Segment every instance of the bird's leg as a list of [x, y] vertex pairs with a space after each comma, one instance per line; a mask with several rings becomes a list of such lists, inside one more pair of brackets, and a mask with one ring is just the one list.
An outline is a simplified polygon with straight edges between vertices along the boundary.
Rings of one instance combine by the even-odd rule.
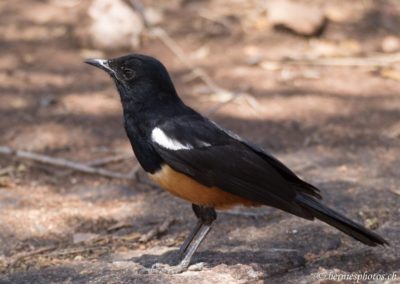
[[189, 265], [192, 257], [201, 243], [207, 235], [211, 229], [211, 224], [217, 217], [215, 210], [211, 207], [201, 206], [193, 204], [192, 205], [193, 210], [198, 219], [198, 222], [196, 226], [182, 245], [179, 252], [183, 256], [180, 263], [177, 265], [183, 269], [186, 269]]
[[198, 222], [196, 226], [191, 232], [182, 245], [179, 251], [179, 255], [183, 255], [179, 264], [175, 266], [169, 267], [164, 266], [166, 265], [156, 265], [152, 267], [156, 268], [161, 268], [162, 271], [169, 274], [180, 273], [186, 270], [190, 263], [192, 257], [201, 243], [204, 239], [211, 229], [211, 223], [215, 220], [217, 216], [214, 208], [210, 207], [200, 206], [193, 204], [192, 207], [194, 212], [198, 218]]
[[197, 206], [199, 205], [192, 204], [192, 208], [195, 214], [198, 219], [198, 221], [196, 225], [192, 230], [189, 235], [181, 246], [178, 252], [179, 257], [182, 258], [188, 247], [204, 225], [210, 225], [216, 218], [216, 214], [215, 210], [211, 207]]
[[184, 255], [181, 261], [177, 266], [183, 268], [181, 269], [186, 269], [189, 265], [192, 257], [201, 243], [204, 239], [211, 229], [211, 224], [203, 224], [198, 232], [198, 233], [194, 239], [190, 244], [186, 250]]
[[180, 248], [178, 252], [178, 254], [179, 258], [183, 258], [182, 257], [193, 240], [203, 225], [203, 221], [200, 219], [199, 218], [195, 227], [194, 227], [183, 243]]

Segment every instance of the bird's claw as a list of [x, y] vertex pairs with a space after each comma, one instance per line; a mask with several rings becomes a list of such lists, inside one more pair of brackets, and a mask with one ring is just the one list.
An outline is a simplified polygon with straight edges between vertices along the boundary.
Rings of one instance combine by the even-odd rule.
[[151, 268], [151, 270], [156, 271], [167, 274], [178, 274], [183, 272], [187, 270], [188, 267], [184, 265], [179, 264], [175, 266], [171, 266], [167, 264], [159, 263], [155, 263]]
[[205, 266], [205, 262], [198, 262], [200, 263], [196, 263], [192, 265], [191, 265], [186, 269], [189, 271], [202, 271]]
[[190, 266], [184, 263], [181, 263], [175, 266], [171, 266], [167, 264], [161, 263], [155, 263], [151, 268], [151, 269], [154, 273], [155, 271], [167, 274], [178, 274], [187, 271], [200, 271], [204, 268], [205, 264], [201, 262]]

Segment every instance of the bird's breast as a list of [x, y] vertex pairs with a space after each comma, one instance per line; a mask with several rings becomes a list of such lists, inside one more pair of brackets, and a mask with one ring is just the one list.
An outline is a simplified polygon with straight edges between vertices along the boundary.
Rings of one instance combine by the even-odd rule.
[[149, 174], [150, 178], [161, 187], [174, 195], [190, 202], [194, 204], [213, 207], [220, 209], [226, 209], [236, 205], [254, 206], [258, 205], [257, 203], [222, 190], [217, 187], [208, 187], [198, 182], [192, 178], [173, 169], [167, 165], [163, 165], [161, 169], [153, 174]]

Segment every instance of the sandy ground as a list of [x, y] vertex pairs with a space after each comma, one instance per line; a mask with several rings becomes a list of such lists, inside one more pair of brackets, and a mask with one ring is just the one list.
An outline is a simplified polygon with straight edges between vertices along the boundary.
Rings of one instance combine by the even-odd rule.
[[[196, 221], [189, 205], [150, 184], [142, 171], [137, 182], [83, 174], [2, 156], [0, 164], [0, 283], [188, 283], [325, 283], [328, 274], [352, 273], [390, 275], [395, 272], [400, 282], [400, 213], [399, 209], [400, 191], [400, 110], [399, 81], [381, 76], [381, 70], [374, 67], [346, 67], [274, 64], [269, 62], [291, 56], [306, 56], [316, 52], [312, 40], [286, 33], [263, 29], [262, 22], [250, 33], [240, 29], [237, 18], [231, 17], [230, 29], [196, 16], [199, 10], [225, 8], [221, 0], [192, 2], [180, 7], [175, 0], [165, 10], [165, 28], [187, 53], [193, 63], [205, 69], [219, 85], [230, 90], [249, 93], [218, 109], [211, 117], [221, 124], [269, 150], [304, 178], [321, 188], [325, 203], [376, 231], [391, 243], [390, 247], [368, 248], [320, 222], [308, 222], [271, 208], [248, 209], [242, 208], [220, 213], [214, 228], [193, 259], [193, 263], [205, 262], [202, 271], [189, 271], [176, 275], [163, 274], [148, 269], [155, 262], [174, 264], [174, 253]], [[79, 25], [85, 2], [68, 7], [57, 1], [2, 1], [0, 8], [0, 145], [86, 162], [126, 152], [128, 159], [106, 166], [113, 171], [129, 172], [137, 164], [123, 130], [120, 104], [112, 83], [104, 74], [82, 63], [84, 57], [99, 53], [80, 46], [73, 30]], [[168, 67], [179, 92], [188, 104], [204, 114], [225, 98], [203, 93], [204, 85], [200, 79], [188, 80], [189, 71], [159, 40], [147, 38], [139, 49], [132, 51], [155, 55]], [[376, 51], [382, 38], [388, 33], [381, 14], [361, 12], [357, 2], [353, 4], [355, 21], [330, 24], [322, 37], [315, 40], [358, 41], [362, 54]], [[228, 12], [240, 15], [242, 1], [235, 2]], [[263, 64], [250, 64], [255, 54], [261, 54]], [[110, 56], [128, 53], [124, 50], [103, 55]], [[331, 1], [339, 7], [347, 1]], [[140, 238], [150, 232], [151, 236], [144, 240]], [[384, 283], [399, 283], [394, 280]]]

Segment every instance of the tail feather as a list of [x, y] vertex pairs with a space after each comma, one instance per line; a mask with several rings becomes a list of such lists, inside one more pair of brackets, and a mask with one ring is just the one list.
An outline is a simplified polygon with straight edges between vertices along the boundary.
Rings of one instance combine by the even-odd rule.
[[318, 219], [336, 228], [357, 240], [365, 244], [370, 246], [385, 245], [390, 245], [387, 241], [377, 234], [357, 223], [327, 207], [322, 204], [316, 199], [311, 197], [304, 194], [300, 194], [296, 196], [297, 203], [308, 211], [309, 211]]

